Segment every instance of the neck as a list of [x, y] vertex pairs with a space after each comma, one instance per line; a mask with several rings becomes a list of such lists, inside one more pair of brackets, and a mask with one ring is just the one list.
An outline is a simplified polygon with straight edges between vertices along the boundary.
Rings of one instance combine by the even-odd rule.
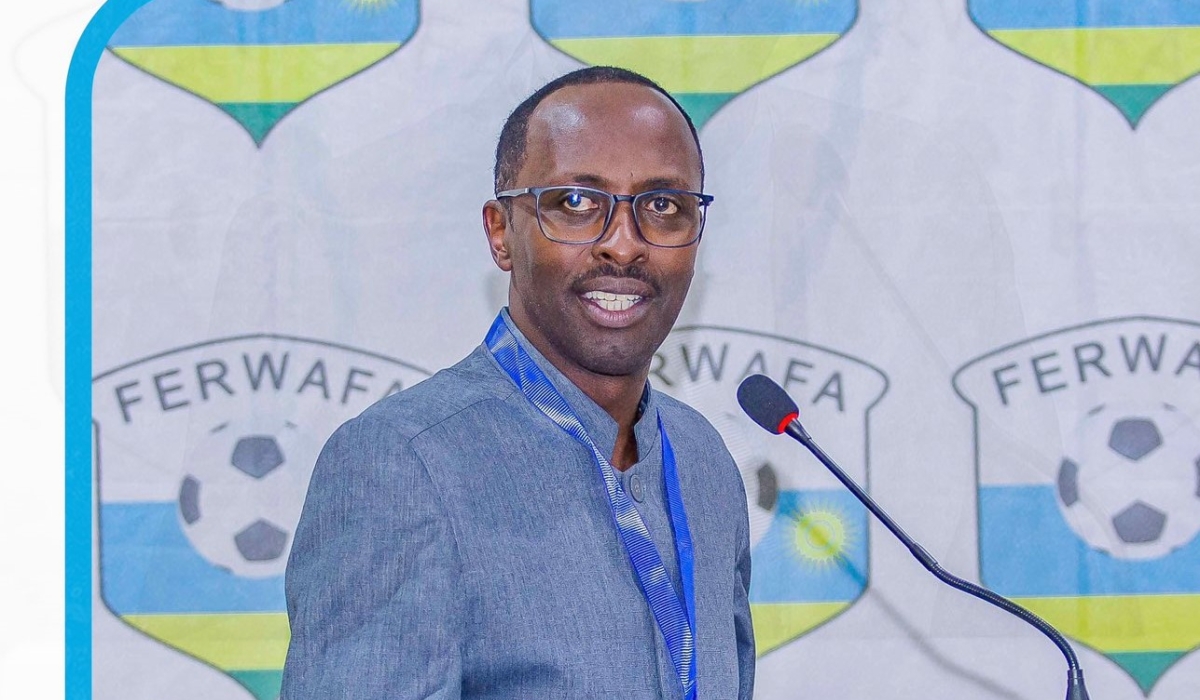
[[638, 417], [638, 409], [649, 373], [649, 365], [636, 373], [625, 375], [607, 375], [593, 372], [572, 361], [561, 353], [518, 312], [510, 308], [510, 316], [529, 342], [562, 374], [609, 415], [617, 423], [617, 438], [610, 461], [615, 468], [622, 470], [638, 462], [638, 453], [633, 429]]
[[634, 430], [638, 417], [637, 412], [648, 375], [648, 369], [636, 375], [618, 376], [599, 375], [578, 367], [558, 363], [549, 355], [543, 353], [557, 369], [615, 420], [617, 427], [617, 434], [610, 462], [616, 469], [623, 470], [635, 464], [639, 457]]
[[647, 373], [640, 373], [636, 376], [610, 377], [572, 368], [568, 372], [556, 364], [555, 366], [589, 397], [608, 413], [617, 424], [619, 432], [631, 431], [638, 418], [637, 411], [643, 394]]

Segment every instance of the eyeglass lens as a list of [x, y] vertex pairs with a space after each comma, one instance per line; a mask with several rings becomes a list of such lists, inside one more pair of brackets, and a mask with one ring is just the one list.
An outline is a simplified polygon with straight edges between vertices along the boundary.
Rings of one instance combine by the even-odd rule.
[[[541, 191], [537, 199], [538, 215], [544, 234], [558, 241], [576, 243], [590, 242], [601, 238], [612, 214], [614, 200], [605, 192], [588, 188], [570, 187], [551, 187]], [[694, 241], [702, 229], [705, 212], [699, 198], [689, 193], [667, 190], [654, 190], [637, 195], [631, 203], [636, 222], [643, 237], [651, 244], [662, 246], [684, 246]]]

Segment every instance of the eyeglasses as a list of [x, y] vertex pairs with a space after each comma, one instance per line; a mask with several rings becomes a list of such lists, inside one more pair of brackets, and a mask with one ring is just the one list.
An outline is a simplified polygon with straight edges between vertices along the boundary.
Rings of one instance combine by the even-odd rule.
[[698, 241], [703, 231], [707, 208], [714, 198], [707, 194], [674, 189], [654, 189], [634, 195], [618, 195], [594, 188], [575, 186], [553, 186], [524, 188], [496, 192], [496, 198], [513, 198], [527, 194], [534, 196], [538, 223], [542, 234], [550, 240], [566, 244], [588, 244], [599, 240], [605, 235], [618, 202], [630, 202], [638, 232], [649, 245], [668, 248], [686, 247]]

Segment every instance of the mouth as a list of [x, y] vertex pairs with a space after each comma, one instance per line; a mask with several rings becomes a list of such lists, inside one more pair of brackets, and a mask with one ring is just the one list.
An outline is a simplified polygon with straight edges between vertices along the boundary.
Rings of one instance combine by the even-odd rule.
[[600, 291], [592, 291], [582, 294], [583, 298], [588, 300], [603, 310], [610, 312], [622, 312], [627, 311], [643, 301], [645, 297], [637, 294], [629, 294]]
[[654, 306], [653, 302], [659, 293], [659, 285], [641, 269], [633, 268], [619, 270], [611, 267], [600, 267], [574, 284], [572, 290], [582, 304], [585, 315], [596, 325], [611, 329], [621, 329], [628, 328], [641, 322]]

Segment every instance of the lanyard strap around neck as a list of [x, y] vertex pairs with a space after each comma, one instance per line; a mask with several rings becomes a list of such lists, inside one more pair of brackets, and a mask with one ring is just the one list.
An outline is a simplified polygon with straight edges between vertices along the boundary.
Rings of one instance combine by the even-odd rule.
[[526, 397], [545, 415], [571, 436], [590, 449], [604, 483], [616, 528], [633, 567], [640, 586], [663, 637], [680, 682], [685, 700], [696, 700], [694, 565], [691, 536], [683, 503], [674, 454], [660, 417], [658, 423], [662, 448], [663, 471], [668, 508], [673, 530], [683, 592], [682, 600], [674, 588], [661, 557], [640, 514], [620, 483], [608, 459], [595, 444], [571, 407], [521, 345], [501, 313], [492, 325], [485, 342], [492, 355]]

